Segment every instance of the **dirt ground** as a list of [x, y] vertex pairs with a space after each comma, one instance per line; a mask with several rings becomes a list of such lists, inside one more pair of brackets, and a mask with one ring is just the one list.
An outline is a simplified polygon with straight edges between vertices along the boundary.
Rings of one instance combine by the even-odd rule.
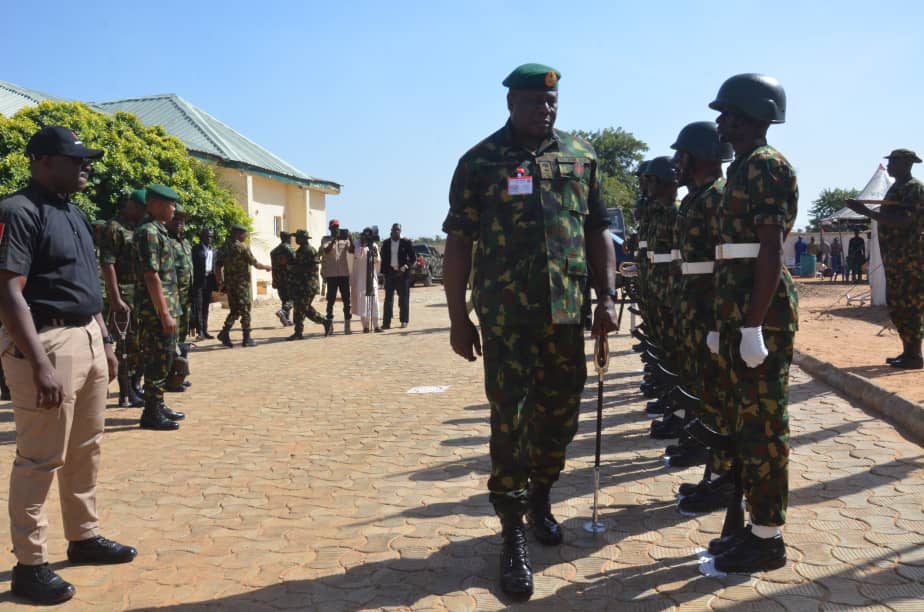
[[868, 294], [869, 286], [819, 280], [796, 278], [799, 295], [800, 328], [796, 336], [796, 348], [819, 359], [829, 362], [847, 371], [863, 377], [914, 402], [924, 405], [924, 370], [899, 370], [885, 364], [885, 358], [895, 356], [901, 352], [901, 342], [890, 322], [887, 308], [855, 304], [848, 305], [847, 297]]

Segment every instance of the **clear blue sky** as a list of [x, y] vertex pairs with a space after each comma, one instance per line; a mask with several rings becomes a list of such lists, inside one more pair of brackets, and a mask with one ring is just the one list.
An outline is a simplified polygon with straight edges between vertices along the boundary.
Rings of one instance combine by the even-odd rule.
[[449, 180], [459, 155], [506, 121], [505, 91], [499, 83], [514, 66], [530, 60], [550, 64], [561, 70], [559, 128], [590, 130], [619, 125], [649, 144], [651, 156], [665, 154], [683, 124], [716, 117], [707, 107], [725, 77], [741, 72], [763, 72], [779, 78], [788, 93], [788, 123], [770, 128], [769, 140], [798, 168], [801, 192], [799, 226], [805, 225], [810, 204], [825, 187], [862, 187], [890, 148], [911, 147], [924, 154], [924, 82], [922, 78], [924, 2], [723, 2], [511, 2], [470, 0], [466, 2], [238, 2], [88, 2], [5, 3], [4, 36], [0, 38], [0, 79], [64, 97], [90, 101], [171, 92], [192, 102], [309, 174], [343, 183], [342, 195], [328, 197], [328, 213], [352, 229], [401, 221], [408, 236], [437, 235], [446, 211]]

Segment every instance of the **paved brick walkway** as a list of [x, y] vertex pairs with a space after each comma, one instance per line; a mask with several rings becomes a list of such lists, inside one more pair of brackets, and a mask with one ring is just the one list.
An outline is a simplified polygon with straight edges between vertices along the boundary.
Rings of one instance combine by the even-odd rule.
[[[488, 430], [481, 367], [451, 356], [443, 295], [437, 288], [412, 290], [412, 327], [383, 334], [319, 337], [288, 344], [269, 307], [255, 309], [257, 348], [228, 350], [207, 342], [192, 357], [194, 387], [186, 394], [170, 396], [174, 407], [190, 415], [178, 433], [142, 432], [136, 428], [138, 410], [112, 408], [107, 421], [100, 502], [106, 535], [137, 546], [141, 554], [134, 564], [109, 568], [67, 567], [57, 500], [52, 501], [50, 554], [55, 567], [79, 589], [69, 609], [199, 608], [352, 610], [368, 608], [490, 610], [506, 606], [495, 585], [500, 538], [485, 492]], [[793, 372], [792, 399], [793, 455], [791, 512], [785, 532], [792, 561], [783, 569], [751, 578], [708, 579], [700, 576], [692, 553], [720, 530], [721, 513], [697, 519], [682, 518], [673, 507], [678, 484], [698, 479], [700, 469], [666, 471], [660, 460], [662, 446], [647, 437], [648, 420], [641, 415], [644, 400], [637, 391], [640, 365], [625, 333], [612, 341], [613, 361], [606, 379], [601, 504], [610, 531], [594, 538], [579, 528], [590, 514], [596, 383], [589, 378], [580, 433], [571, 449], [568, 467], [554, 493], [554, 509], [566, 528], [566, 544], [557, 549], [531, 545], [537, 592], [528, 607], [589, 610], [736, 609], [774, 610], [923, 609], [924, 588], [924, 450], [798, 371]], [[9, 406], [0, 406], [0, 471], [6, 474], [15, 451]], [[445, 393], [414, 395], [405, 392], [418, 385], [451, 385]], [[0, 520], [0, 541], [9, 542], [7, 522]], [[1, 553], [0, 569], [12, 566], [12, 555]], [[0, 607], [12, 607], [9, 593], [0, 594]]]

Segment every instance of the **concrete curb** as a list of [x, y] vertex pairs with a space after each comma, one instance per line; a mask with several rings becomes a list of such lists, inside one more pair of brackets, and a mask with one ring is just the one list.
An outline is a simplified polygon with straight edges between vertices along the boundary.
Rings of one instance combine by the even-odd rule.
[[794, 354], [793, 362], [812, 376], [820, 379], [864, 408], [880, 414], [896, 424], [900, 432], [920, 444], [924, 445], [924, 406], [914, 403], [895, 393], [887, 390], [864, 378], [842, 370], [833, 365], [796, 350]]

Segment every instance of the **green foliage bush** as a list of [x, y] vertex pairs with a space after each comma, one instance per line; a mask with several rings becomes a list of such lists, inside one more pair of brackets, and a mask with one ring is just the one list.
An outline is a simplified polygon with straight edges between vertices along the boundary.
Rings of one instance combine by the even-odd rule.
[[187, 212], [187, 235], [196, 237], [201, 227], [213, 227], [219, 240], [223, 240], [231, 224], [240, 223], [250, 226], [250, 220], [242, 208], [238, 206], [230, 190], [219, 185], [214, 167], [190, 157], [183, 143], [159, 126], [146, 127], [132, 114], [120, 112], [113, 115], [101, 113], [82, 103], [45, 101], [34, 107], [23, 108], [10, 118], [0, 115], [0, 194], [7, 195], [23, 187], [29, 181], [29, 164], [24, 152], [27, 141], [42, 125], [62, 125], [74, 130], [88, 147], [104, 149], [106, 153], [102, 159], [95, 161], [87, 190], [73, 196], [74, 202], [84, 210], [91, 219], [112, 217], [118, 209], [119, 202], [133, 190], [151, 183], [165, 184], [177, 191]]

